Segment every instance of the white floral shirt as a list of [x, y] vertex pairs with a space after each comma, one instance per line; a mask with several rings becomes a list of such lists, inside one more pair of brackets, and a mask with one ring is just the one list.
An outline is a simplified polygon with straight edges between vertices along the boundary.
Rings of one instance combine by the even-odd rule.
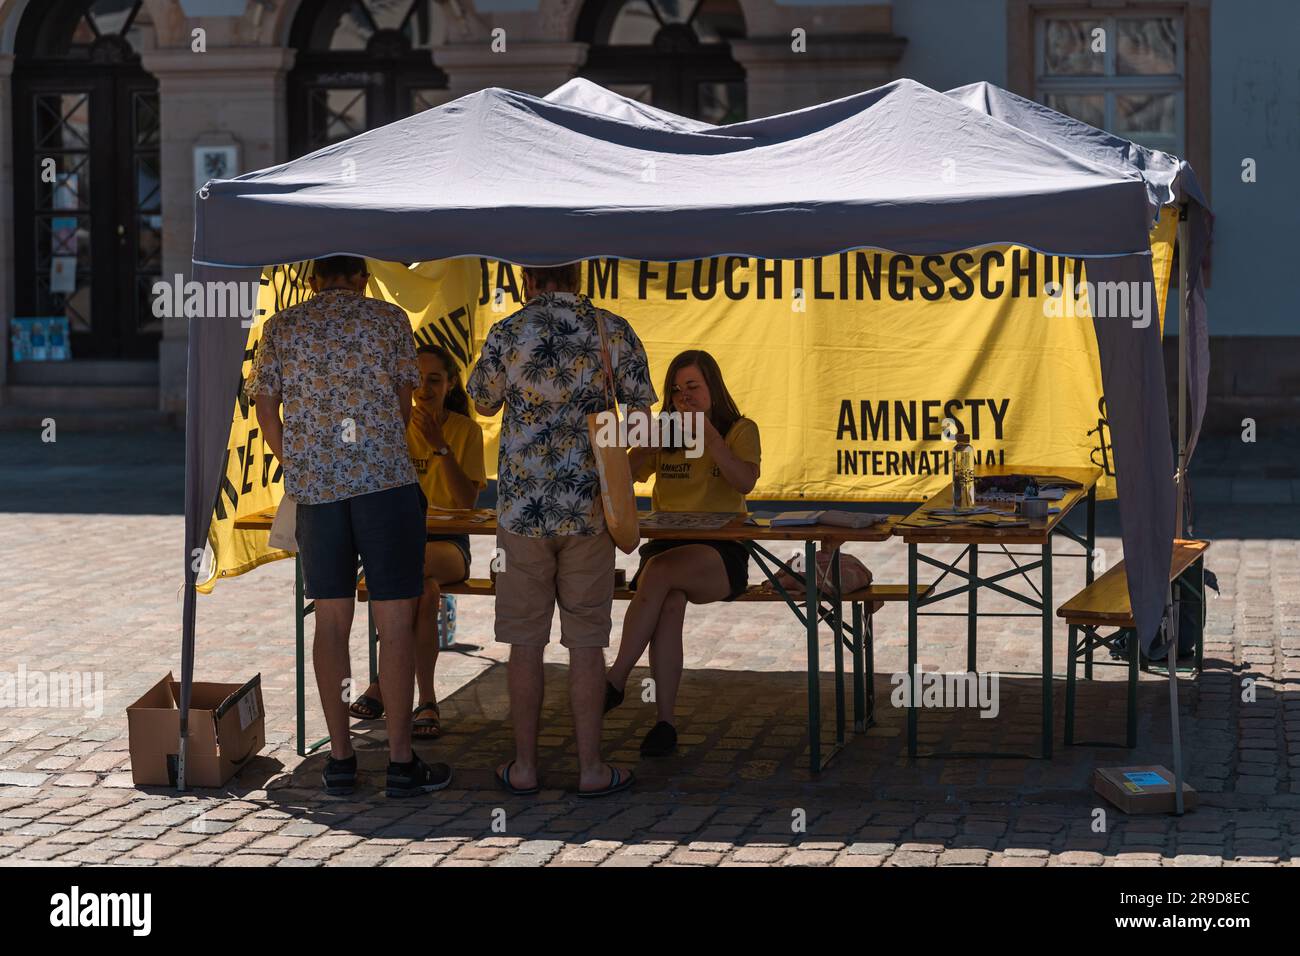
[[408, 449], [397, 389], [403, 386], [418, 387], [421, 381], [410, 321], [399, 306], [344, 290], [326, 290], [269, 318], [258, 343], [245, 393], [252, 399], [259, 394], [280, 394], [283, 404], [284, 490], [300, 504], [325, 503], [418, 482]]

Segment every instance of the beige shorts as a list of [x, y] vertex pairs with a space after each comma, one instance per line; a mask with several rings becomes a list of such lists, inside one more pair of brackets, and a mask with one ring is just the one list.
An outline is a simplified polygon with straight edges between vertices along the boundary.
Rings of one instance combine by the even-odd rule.
[[614, 543], [608, 534], [532, 538], [498, 530], [497, 545], [504, 562], [496, 576], [495, 641], [522, 646], [543, 646], [548, 643], [555, 606], [560, 605], [561, 644], [567, 648], [608, 647], [610, 638], [614, 577]]

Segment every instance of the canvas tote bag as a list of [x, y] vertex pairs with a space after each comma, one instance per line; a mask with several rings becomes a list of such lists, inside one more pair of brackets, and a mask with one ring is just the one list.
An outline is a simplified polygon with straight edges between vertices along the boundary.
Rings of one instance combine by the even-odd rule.
[[267, 544], [273, 549], [295, 552], [299, 549], [296, 540], [296, 501], [286, 493], [282, 497], [273, 520]]
[[[608, 531], [618, 548], [628, 555], [637, 549], [640, 539], [638, 517], [627, 449], [616, 444], [603, 446], [596, 439], [601, 430], [599, 413], [588, 413], [587, 418], [587, 430], [598, 472], [604, 514]], [[599, 333], [605, 388], [611, 413], [618, 419], [615, 384], [606, 328], [601, 314], [593, 309], [591, 316]]]

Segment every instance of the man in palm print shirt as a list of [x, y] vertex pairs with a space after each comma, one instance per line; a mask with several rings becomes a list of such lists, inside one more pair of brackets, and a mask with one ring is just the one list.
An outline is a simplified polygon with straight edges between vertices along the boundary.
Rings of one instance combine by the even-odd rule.
[[594, 306], [586, 296], [576, 293], [582, 272], [579, 263], [553, 268], [524, 269], [525, 307], [492, 327], [466, 387], [481, 414], [493, 415], [504, 406], [498, 470], [498, 544], [505, 566], [497, 578], [495, 640], [510, 644], [509, 684], [516, 742], [516, 759], [497, 769], [502, 784], [515, 791], [532, 792], [537, 786], [537, 738], [544, 685], [543, 658], [555, 605], [560, 604], [561, 643], [569, 649], [571, 696], [578, 745], [580, 794], [599, 795], [624, 789], [633, 781], [630, 771], [612, 769], [601, 761], [599, 748], [604, 697], [604, 649], [609, 643], [614, 570], [614, 544], [606, 532], [596, 464], [587, 432], [586, 415], [608, 407], [597, 319], [603, 320], [609, 342], [617, 401], [644, 413], [656, 401], [644, 348], [627, 320]]

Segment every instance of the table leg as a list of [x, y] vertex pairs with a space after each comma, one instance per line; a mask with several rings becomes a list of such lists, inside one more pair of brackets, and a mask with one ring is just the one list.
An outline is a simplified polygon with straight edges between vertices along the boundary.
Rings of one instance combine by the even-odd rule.
[[916, 688], [918, 607], [917, 564], [917, 544], [908, 543], [908, 648], [907, 657], [908, 691], [906, 696], [908, 709], [907, 716], [908, 756], [912, 758], [917, 756], [917, 702], [914, 698]]
[[1077, 641], [1078, 637], [1081, 633], [1085, 642], [1091, 639], [1089, 632], [1070, 624], [1068, 628], [1067, 657], [1067, 674], [1065, 708], [1064, 744], [1068, 747], [1073, 746], [1073, 732], [1075, 705], [1075, 692]]
[[[1085, 565], [1085, 586], [1089, 585], [1094, 582], [1095, 572], [1094, 564], [1096, 551], [1095, 521], [1096, 511], [1096, 488], [1095, 483], [1089, 490], [1087, 502], [1086, 517], [1086, 545], [1087, 551]], [[1085, 665], [1085, 679], [1091, 681], [1093, 677], [1093, 642], [1089, 641], [1086, 648]]]
[[831, 612], [831, 627], [833, 635], [833, 655], [835, 670], [836, 729], [836, 745], [843, 745], [845, 738], [845, 699], [843, 645], [843, 608], [841, 582], [840, 549], [837, 548], [832, 559], [831, 576], [831, 587], [833, 602]]
[[1052, 701], [1052, 648], [1053, 626], [1052, 581], [1052, 557], [1053, 545], [1050, 533], [1042, 549], [1042, 683], [1041, 687], [1042, 701], [1042, 756], [1049, 759], [1052, 754], [1053, 724]]
[[853, 641], [853, 685], [854, 707], [854, 729], [858, 734], [866, 730], [865, 706], [863, 605], [856, 601], [851, 604], [851, 629]]
[[821, 769], [820, 712], [820, 691], [818, 650], [819, 594], [817, 588], [815, 542], [809, 540], [805, 545], [805, 593], [807, 637], [809, 747], [811, 773], [819, 773]]
[[968, 672], [976, 673], [977, 667], [978, 596], [978, 585], [977, 580], [979, 568], [978, 556], [979, 552], [978, 543], [971, 543], [969, 547], [969, 557], [968, 566], [970, 577], [969, 581], [968, 602], [967, 668]]
[[295, 613], [296, 635], [296, 673], [297, 755], [306, 757], [305, 724], [305, 625], [304, 584], [301, 557], [295, 554]]
[[864, 618], [863, 625], [864, 659], [864, 683], [867, 702], [867, 708], [866, 727], [874, 726], [875, 722], [874, 657], [874, 615], [865, 604], [862, 609]]

